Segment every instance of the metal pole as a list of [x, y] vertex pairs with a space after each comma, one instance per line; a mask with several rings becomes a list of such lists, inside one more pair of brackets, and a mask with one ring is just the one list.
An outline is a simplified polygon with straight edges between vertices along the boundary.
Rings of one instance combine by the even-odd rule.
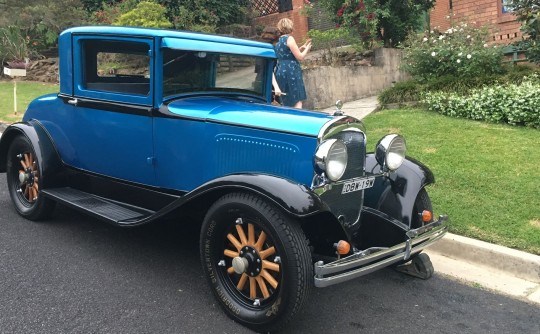
[[14, 97], [14, 114], [17, 115], [17, 81], [18, 80], [14, 79], [14, 91], [13, 89]]

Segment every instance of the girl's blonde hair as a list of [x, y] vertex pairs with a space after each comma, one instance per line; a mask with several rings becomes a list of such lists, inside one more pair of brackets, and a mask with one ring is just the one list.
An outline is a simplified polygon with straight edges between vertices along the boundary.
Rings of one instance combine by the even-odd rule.
[[282, 35], [291, 33], [293, 30], [293, 21], [287, 18], [283, 18], [278, 22], [277, 27], [277, 28], [281, 34]]

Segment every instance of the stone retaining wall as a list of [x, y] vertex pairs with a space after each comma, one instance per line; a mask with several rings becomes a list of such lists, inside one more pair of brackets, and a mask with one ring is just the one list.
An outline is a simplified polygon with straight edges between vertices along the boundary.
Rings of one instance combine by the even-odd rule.
[[385, 48], [375, 49], [373, 66], [354, 66], [354, 65], [334, 67], [328, 66], [322, 66], [314, 68], [306, 69], [303, 72], [307, 95], [307, 99], [304, 104], [304, 108], [309, 109], [322, 109], [333, 105], [338, 98], [344, 102], [360, 99], [364, 97], [376, 95], [386, 88], [391, 87], [393, 83], [407, 79], [408, 75], [404, 72], [400, 70], [401, 58], [401, 50]]

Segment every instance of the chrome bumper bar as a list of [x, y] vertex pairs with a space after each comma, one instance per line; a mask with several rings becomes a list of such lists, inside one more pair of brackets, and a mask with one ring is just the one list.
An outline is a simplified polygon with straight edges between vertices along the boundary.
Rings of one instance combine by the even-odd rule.
[[449, 218], [445, 215], [441, 215], [438, 220], [417, 229], [408, 231], [406, 235], [410, 238], [406, 241], [389, 248], [374, 247], [361, 251], [357, 251], [353, 254], [344, 258], [325, 264], [321, 261], [316, 262], [314, 265], [315, 276], [314, 283], [316, 287], [325, 287], [347, 281], [370, 273], [400, 261], [407, 261], [411, 255], [419, 252], [436, 241], [443, 237], [447, 230], [447, 226], [443, 224]]

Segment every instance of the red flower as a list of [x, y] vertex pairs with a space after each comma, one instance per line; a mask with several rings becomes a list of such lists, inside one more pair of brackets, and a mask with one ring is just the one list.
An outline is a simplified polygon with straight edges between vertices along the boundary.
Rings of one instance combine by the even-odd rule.
[[375, 17], [374, 13], [369, 13], [366, 17], [369, 21], [373, 20]]
[[363, 1], [364, 0], [361, 0], [358, 4], [356, 8], [357, 9], [361, 10], [361, 11], [365, 10], [365, 5]]
[[343, 15], [344, 11], [344, 7], [341, 7], [337, 12], [337, 16], [340, 17]]

